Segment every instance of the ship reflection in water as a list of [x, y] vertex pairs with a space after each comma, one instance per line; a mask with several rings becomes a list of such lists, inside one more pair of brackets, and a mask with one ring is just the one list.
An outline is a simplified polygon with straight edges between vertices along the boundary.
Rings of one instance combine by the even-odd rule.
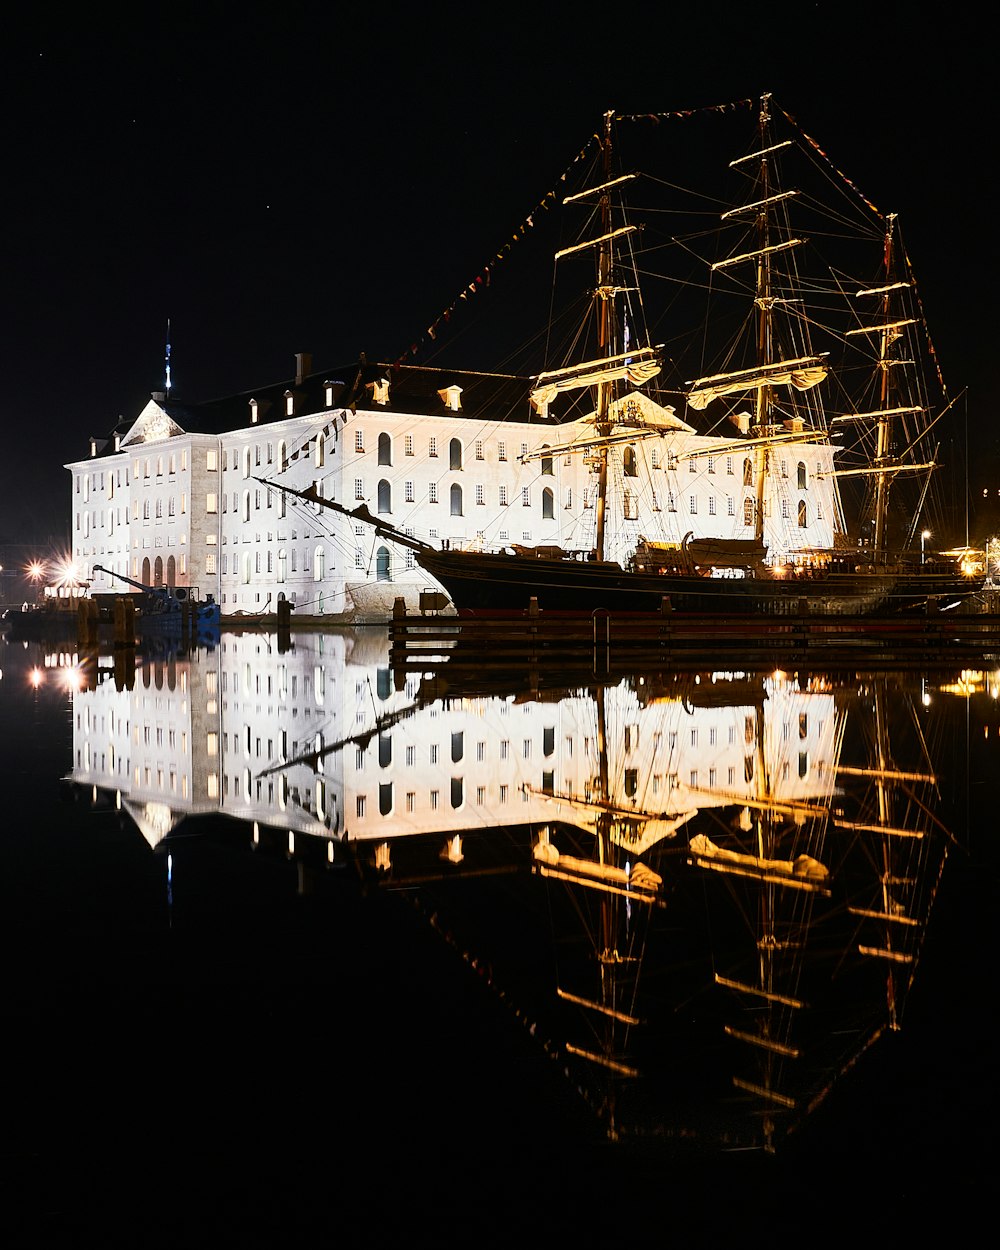
[[[472, 966], [551, 1061], [552, 1081], [569, 1080], [610, 1138], [694, 1139], [710, 1146], [774, 1148], [816, 1108], [883, 1031], [900, 1026], [952, 838], [938, 813], [938, 786], [919, 673], [676, 671], [612, 676], [485, 669], [474, 678], [416, 659], [393, 671], [384, 632], [299, 635], [283, 649], [268, 635], [226, 635], [217, 650], [140, 663], [133, 674], [103, 658], [92, 664], [74, 697], [72, 780], [98, 803], [122, 806], [166, 865], [179, 822], [211, 812], [246, 822], [246, 854], [280, 853], [300, 861], [299, 880], [345, 865], [368, 890], [395, 892]], [[186, 873], [197, 872], [197, 839], [186, 840]]]

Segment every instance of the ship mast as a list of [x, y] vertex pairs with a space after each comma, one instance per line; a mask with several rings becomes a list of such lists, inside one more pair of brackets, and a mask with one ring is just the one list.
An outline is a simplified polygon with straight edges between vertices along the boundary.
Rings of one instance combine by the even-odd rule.
[[[889, 347], [899, 335], [899, 330], [890, 324], [891, 302], [891, 293], [887, 288], [882, 297], [883, 324], [880, 335], [879, 369], [880, 373], [880, 407], [883, 414], [877, 419], [875, 465], [878, 470], [885, 464], [890, 452], [890, 418], [888, 414], [890, 391], [890, 370]], [[889, 475], [885, 472], [878, 472], [876, 481], [874, 551], [876, 561], [884, 561], [886, 557], [886, 532], [888, 505]], [[887, 217], [884, 250], [884, 272], [886, 284], [890, 283], [892, 271], [894, 213]]]
[[[611, 300], [613, 295], [611, 280], [611, 208], [609, 184], [611, 180], [611, 131], [612, 111], [607, 111], [604, 116], [602, 147], [604, 184], [599, 202], [602, 237], [598, 257], [598, 280], [595, 295], [597, 301], [599, 357], [608, 357], [611, 344]], [[605, 557], [605, 542], [608, 468], [608, 443], [601, 441], [598, 451], [598, 487], [596, 507], [595, 559], [601, 562]], [[596, 431], [601, 440], [605, 440], [612, 434], [609, 418], [611, 380], [602, 380], [596, 386]]]
[[[761, 97], [759, 125], [760, 151], [760, 207], [757, 218], [758, 256], [755, 300], [758, 316], [757, 355], [762, 370], [773, 362], [772, 291], [769, 198], [770, 194], [769, 159], [767, 136], [770, 119], [768, 109], [769, 93]], [[755, 474], [756, 496], [754, 514], [754, 535], [758, 542], [763, 542], [766, 478], [769, 467], [769, 453], [764, 442], [757, 444], [755, 452]], [[770, 432], [773, 390], [765, 377], [757, 387], [754, 419], [756, 436], [761, 438]]]

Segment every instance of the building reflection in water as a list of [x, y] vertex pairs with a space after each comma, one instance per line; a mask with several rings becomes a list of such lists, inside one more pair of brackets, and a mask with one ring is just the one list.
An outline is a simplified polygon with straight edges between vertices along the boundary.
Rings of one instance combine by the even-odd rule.
[[141, 663], [133, 677], [101, 659], [73, 699], [73, 781], [122, 805], [154, 849], [185, 817], [213, 811], [249, 823], [248, 845], [333, 864], [347, 862], [379, 889], [405, 888], [423, 914], [487, 979], [574, 1084], [613, 1137], [649, 1136], [771, 1148], [809, 1113], [884, 1029], [898, 1026], [951, 838], [939, 819], [934, 761], [920, 721], [927, 685], [917, 676], [673, 671], [598, 682], [583, 672], [542, 691], [522, 673], [490, 670], [489, 679], [390, 669], [384, 633], [300, 634], [282, 651], [267, 634], [227, 635], [216, 650]]

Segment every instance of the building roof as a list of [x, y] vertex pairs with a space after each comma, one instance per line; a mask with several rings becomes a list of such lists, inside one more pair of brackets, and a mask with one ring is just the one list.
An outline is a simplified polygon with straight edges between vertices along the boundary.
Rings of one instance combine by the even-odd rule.
[[[258, 427], [287, 420], [287, 398], [294, 397], [294, 415], [307, 415], [348, 408], [447, 418], [458, 416], [492, 422], [516, 421], [548, 426], [560, 424], [556, 416], [538, 417], [527, 399], [534, 381], [530, 377], [484, 373], [445, 368], [362, 361], [358, 363], [299, 374], [262, 387], [206, 401], [186, 402], [181, 398], [154, 391], [151, 398], [178, 425], [190, 433], [220, 434], [244, 427]], [[107, 454], [114, 445], [116, 433], [121, 440], [134, 425], [136, 418], [121, 418], [105, 437], [96, 439], [98, 454]], [[454, 387], [460, 388], [460, 406], [456, 411], [448, 402], [447, 391]], [[376, 389], [388, 380], [388, 401], [379, 403]], [[256, 401], [256, 422], [252, 421], [251, 402]]]

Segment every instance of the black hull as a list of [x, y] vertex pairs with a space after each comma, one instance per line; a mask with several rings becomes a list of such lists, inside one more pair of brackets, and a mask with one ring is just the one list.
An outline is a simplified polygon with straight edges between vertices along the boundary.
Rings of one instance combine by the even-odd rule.
[[519, 555], [447, 551], [416, 553], [420, 565], [444, 586], [458, 612], [522, 611], [535, 599], [540, 610], [586, 613], [597, 611], [627, 613], [660, 611], [666, 598], [674, 611], [742, 615], [785, 615], [804, 612], [817, 615], [881, 615], [923, 608], [932, 600], [944, 607], [968, 597], [979, 588], [979, 581], [948, 571], [825, 572], [807, 576], [728, 578], [678, 574], [632, 573], [613, 563], [527, 558]]

